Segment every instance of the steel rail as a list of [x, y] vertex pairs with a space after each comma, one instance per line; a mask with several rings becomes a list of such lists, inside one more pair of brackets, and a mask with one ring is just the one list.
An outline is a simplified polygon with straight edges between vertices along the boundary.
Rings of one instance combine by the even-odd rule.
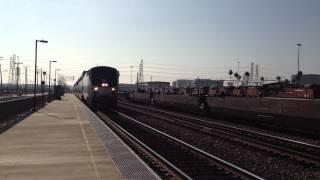
[[218, 164], [228, 171], [233, 173], [233, 174], [243, 178], [244, 179], [257, 179], [261, 180], [264, 179], [260, 177], [237, 166], [222, 159], [212, 155], [206, 152], [187, 143], [167, 134], [147, 125], [142, 123], [137, 120], [122, 113], [117, 111], [115, 111], [118, 115], [135, 123], [140, 125], [141, 126], [159, 134], [170, 140], [182, 145], [193, 151], [198, 153], [214, 162]]
[[[316, 165], [320, 166], [320, 158], [318, 154], [311, 154], [315, 151], [320, 152], [320, 146], [310, 144], [306, 143], [285, 138], [283, 138], [267, 134], [244, 129], [223, 124], [204, 120], [197, 118], [187, 116], [178, 114], [157, 109], [144, 107], [144, 106], [135, 105], [127, 103], [124, 104], [137, 107], [154, 112], [156, 112], [185, 119], [177, 119], [177, 120], [186, 122], [194, 125], [201, 126], [204, 128], [208, 128], [208, 124], [210, 128], [217, 128], [211, 126], [218, 126], [225, 129], [219, 131], [220, 133], [224, 133], [228, 135], [234, 136], [238, 138], [244, 139], [248, 141], [275, 149], [300, 157], [303, 161], [307, 161], [311, 162]], [[306, 152], [302, 152], [298, 150], [294, 150], [287, 147], [285, 148], [280, 145], [276, 145], [264, 142], [257, 141], [256, 139], [252, 139], [258, 137], [265, 138], [269, 138], [273, 141], [278, 141], [278, 143], [283, 143], [288, 146], [303, 146], [302, 149]], [[140, 112], [160, 119], [160, 116], [141, 111]], [[229, 132], [225, 132], [227, 128], [232, 131], [238, 134], [230, 134]], [[186, 119], [192, 120], [192, 122], [184, 120]], [[205, 124], [200, 124], [200, 122], [203, 123]], [[233, 131], [240, 131], [236, 132]]]
[[178, 168], [161, 156], [161, 155], [154, 151], [141, 141], [135, 137], [123, 128], [114, 122], [107, 116], [103, 113], [99, 111], [98, 111], [95, 113], [99, 116], [98, 117], [102, 118], [103, 122], [110, 124], [116, 128], [117, 129], [112, 129], [118, 131], [119, 131], [123, 133], [140, 146], [145, 149], [154, 156], [167, 166], [173, 170], [178, 174], [178, 177], [183, 177], [181, 178], [191, 180], [192, 178], [187, 175]]

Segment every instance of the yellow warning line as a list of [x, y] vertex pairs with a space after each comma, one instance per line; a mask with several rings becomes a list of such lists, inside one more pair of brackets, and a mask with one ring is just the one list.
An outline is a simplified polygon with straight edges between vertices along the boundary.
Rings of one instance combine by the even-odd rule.
[[78, 110], [75, 104], [74, 107], [74, 108], [76, 112], [80, 125], [82, 134], [85, 142], [86, 144], [87, 150], [89, 151], [90, 157], [91, 162], [95, 171], [96, 179], [99, 180], [101, 179], [100, 175], [97, 168], [91, 148], [88, 142], [88, 139], [84, 129], [82, 121]]

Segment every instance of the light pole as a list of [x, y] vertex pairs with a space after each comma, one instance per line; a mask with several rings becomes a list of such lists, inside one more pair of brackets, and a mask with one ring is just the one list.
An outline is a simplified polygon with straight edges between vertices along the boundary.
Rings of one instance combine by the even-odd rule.
[[297, 44], [298, 48], [298, 74], [300, 70], [300, 47], [303, 45], [300, 43]]
[[42, 72], [43, 76], [43, 80], [41, 81], [42, 91], [42, 105], [44, 105], [45, 99], [44, 93], [45, 85], [46, 72], [44, 71]]
[[54, 86], [56, 86], [56, 75], [57, 71], [60, 71], [62, 69], [55, 69], [55, 73]]
[[54, 62], [56, 63], [58, 61], [53, 60], [51, 61], [49, 61], [49, 87], [48, 96], [50, 99], [51, 95], [50, 97], [51, 85], [51, 63]]
[[56, 88], [56, 75], [57, 71], [60, 71], [62, 69], [55, 69], [55, 73], [54, 84], [54, 95], [56, 92], [55, 93], [56, 89], [55, 91]]
[[48, 41], [46, 40], [35, 40], [35, 65], [34, 80], [34, 112], [36, 109], [36, 89], [37, 73], [37, 43], [39, 42], [44, 43], [48, 43]]

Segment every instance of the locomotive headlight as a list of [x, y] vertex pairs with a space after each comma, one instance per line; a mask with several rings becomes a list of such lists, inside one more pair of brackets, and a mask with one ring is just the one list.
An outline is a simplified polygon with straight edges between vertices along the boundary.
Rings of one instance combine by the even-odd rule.
[[113, 91], [117, 90], [113, 87], [112, 90]]
[[101, 86], [104, 87], [108, 87], [108, 83], [102, 83]]
[[94, 87], [94, 91], [98, 91], [98, 87]]

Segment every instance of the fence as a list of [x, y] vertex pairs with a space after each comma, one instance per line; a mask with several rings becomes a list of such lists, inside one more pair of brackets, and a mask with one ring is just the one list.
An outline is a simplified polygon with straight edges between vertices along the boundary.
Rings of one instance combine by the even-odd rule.
[[7, 123], [7, 120], [18, 115], [23, 113], [30, 112], [35, 108], [37, 109], [44, 106], [46, 104], [47, 100], [47, 95], [39, 95], [35, 97], [33, 96], [26, 97], [22, 97], [17, 99], [12, 99], [8, 100], [0, 101], [0, 125], [2, 126]]

